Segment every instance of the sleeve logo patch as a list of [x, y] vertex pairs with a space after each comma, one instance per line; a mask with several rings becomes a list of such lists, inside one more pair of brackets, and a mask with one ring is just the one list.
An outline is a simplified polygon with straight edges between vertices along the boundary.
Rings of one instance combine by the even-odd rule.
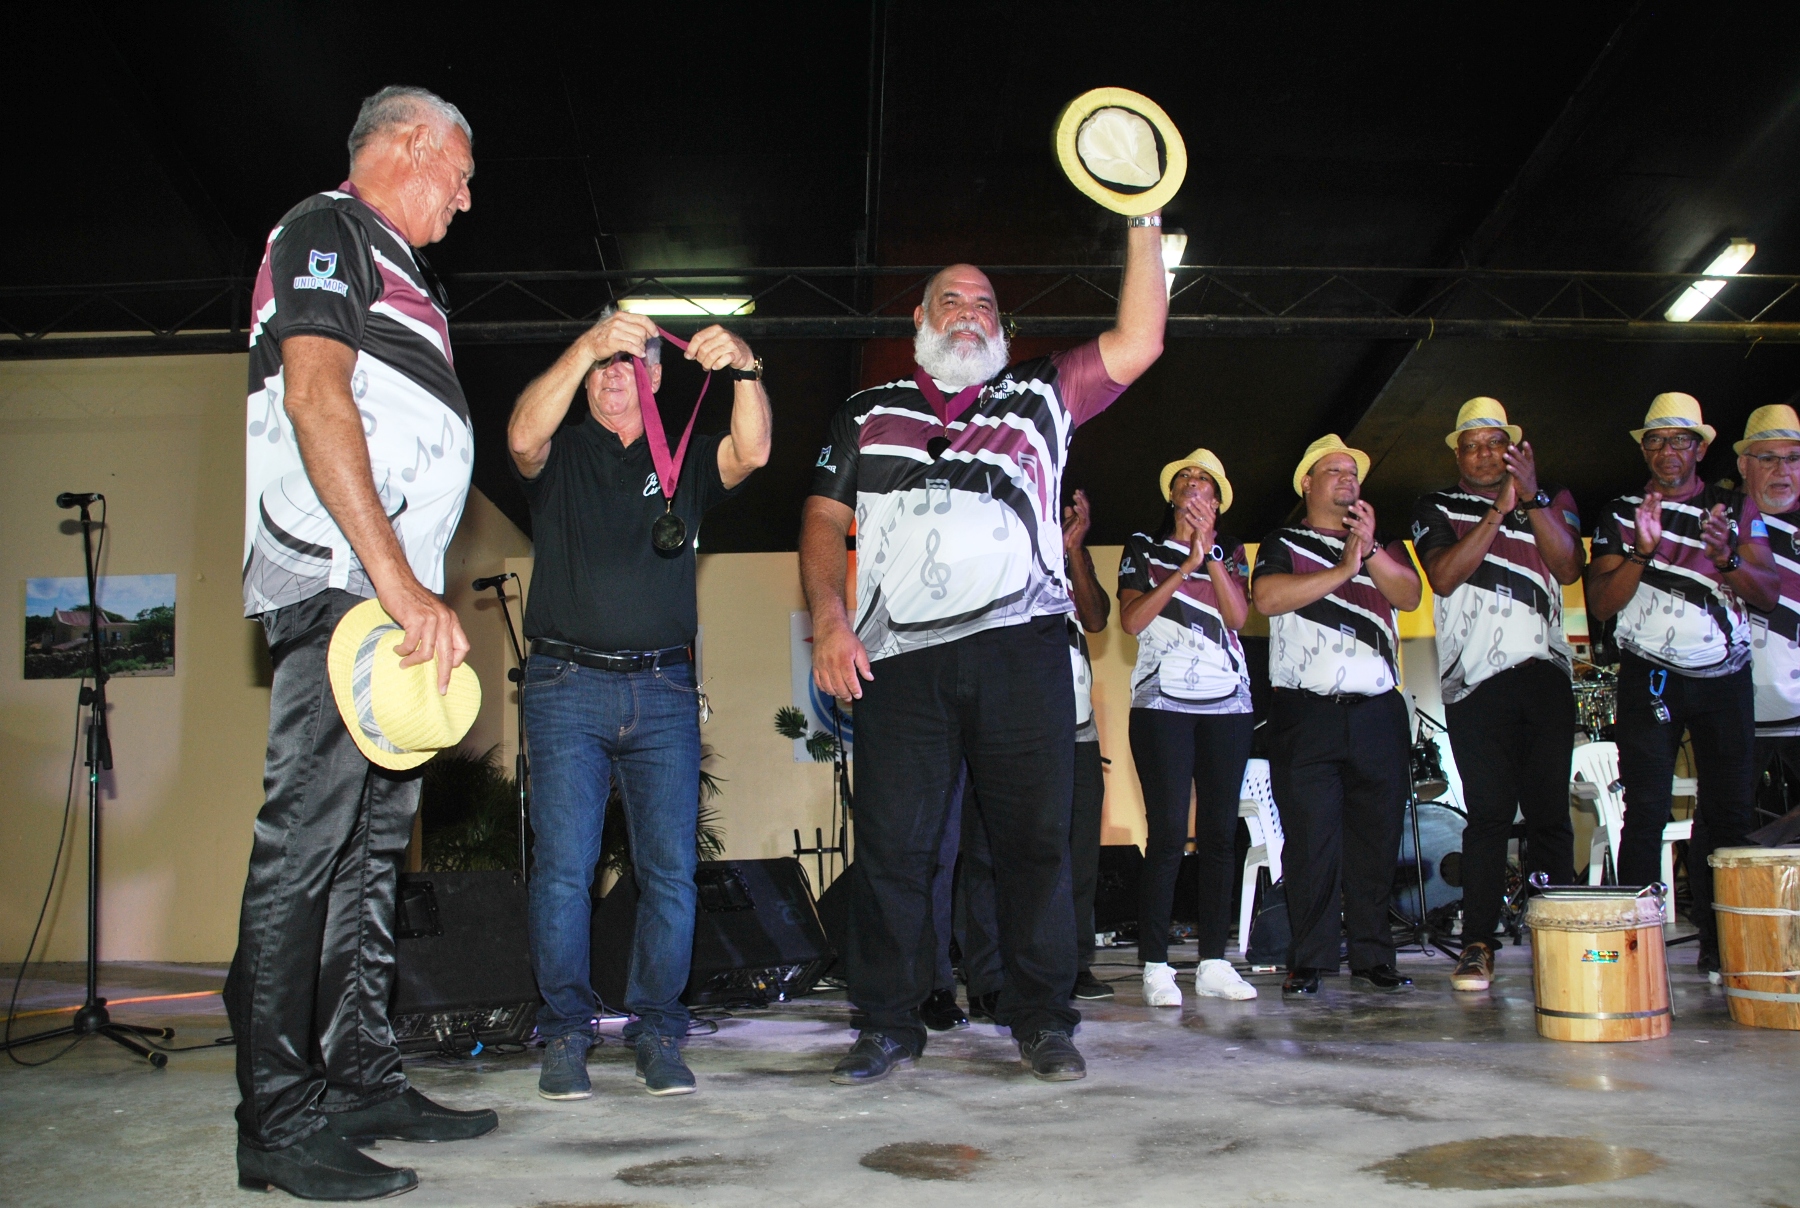
[[824, 468], [835, 474], [838, 470], [835, 465], [830, 464], [830, 457], [833, 449], [833, 445], [829, 444], [823, 447], [815, 464], [816, 468]]
[[313, 248], [309, 254], [308, 268], [311, 275], [297, 276], [292, 283], [295, 290], [321, 289], [343, 296], [348, 294], [347, 283], [333, 279], [338, 261], [338, 252], [325, 253]]
[[1752, 520], [1749, 527], [1750, 535], [1756, 537], [1767, 538], [1768, 534], [1767, 526], [1762, 519], [1758, 518]]
[[1416, 543], [1422, 540], [1428, 531], [1424, 522], [1415, 520], [1411, 527], [1412, 534], [1415, 542]]

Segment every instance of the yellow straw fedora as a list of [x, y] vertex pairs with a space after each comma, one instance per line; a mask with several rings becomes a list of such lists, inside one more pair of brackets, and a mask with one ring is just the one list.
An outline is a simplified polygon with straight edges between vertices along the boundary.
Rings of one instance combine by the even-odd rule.
[[1225, 474], [1222, 463], [1209, 449], [1197, 448], [1184, 458], [1166, 464], [1160, 472], [1159, 481], [1163, 498], [1167, 501], [1171, 499], [1171, 488], [1174, 477], [1181, 470], [1189, 467], [1198, 469], [1213, 480], [1218, 496], [1218, 513], [1229, 511], [1233, 498], [1233, 490]]
[[1791, 406], [1784, 404], [1761, 406], [1752, 412], [1746, 425], [1744, 439], [1734, 443], [1733, 452], [1740, 455], [1745, 453], [1748, 445], [1756, 441], [1773, 440], [1800, 441], [1800, 418]]
[[399, 772], [421, 765], [443, 749], [456, 745], [467, 734], [479, 711], [482, 691], [474, 670], [463, 664], [452, 671], [448, 694], [439, 695], [436, 658], [404, 669], [393, 650], [404, 638], [404, 630], [387, 615], [377, 600], [369, 599], [347, 611], [334, 630], [328, 652], [328, 675], [335, 700], [348, 731], [364, 755], [378, 766]]
[[1318, 461], [1329, 454], [1340, 453], [1349, 455], [1355, 464], [1359, 483], [1365, 479], [1370, 467], [1370, 460], [1367, 454], [1360, 450], [1347, 447], [1336, 434], [1328, 434], [1311, 443], [1300, 460], [1293, 475], [1293, 487], [1297, 495], [1303, 495], [1302, 481]]
[[1640, 443], [1647, 432], [1657, 429], [1687, 429], [1697, 432], [1703, 441], [1710, 445], [1716, 436], [1716, 429], [1703, 422], [1700, 404], [1693, 396], [1678, 392], [1667, 392], [1655, 396], [1645, 417], [1643, 426], [1630, 432], [1633, 443]]
[[1522, 439], [1522, 428], [1509, 422], [1504, 406], [1495, 398], [1480, 396], [1466, 400], [1459, 410], [1454, 430], [1445, 436], [1445, 442], [1452, 450], [1457, 448], [1460, 435], [1465, 431], [1484, 429], [1504, 429], [1511, 443], [1518, 444]]
[[1107, 209], [1130, 216], [1152, 214], [1173, 199], [1183, 183], [1188, 164], [1184, 141], [1168, 115], [1150, 99], [1127, 89], [1107, 87], [1090, 90], [1071, 101], [1057, 117], [1053, 130], [1053, 144], [1060, 166], [1078, 190]]

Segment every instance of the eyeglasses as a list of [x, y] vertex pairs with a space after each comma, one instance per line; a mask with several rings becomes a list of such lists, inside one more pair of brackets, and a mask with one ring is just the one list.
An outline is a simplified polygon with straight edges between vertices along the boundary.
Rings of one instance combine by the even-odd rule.
[[1477, 453], [1502, 452], [1510, 446], [1510, 441], [1502, 437], [1498, 439], [1487, 439], [1471, 438], [1460, 443], [1457, 451], [1467, 453]]
[[1666, 445], [1675, 451], [1686, 451], [1697, 447], [1701, 442], [1697, 435], [1689, 433], [1678, 433], [1667, 435], [1652, 433], [1642, 437], [1641, 446], [1646, 451], [1659, 451]]
[[1778, 465], [1791, 469], [1800, 467], [1800, 452], [1784, 454], [1766, 453], [1749, 455], [1765, 469], [1773, 469]]
[[619, 365], [629, 367], [631, 360], [631, 354], [621, 351], [608, 358], [601, 360], [593, 361], [592, 369], [603, 370], [614, 365]]

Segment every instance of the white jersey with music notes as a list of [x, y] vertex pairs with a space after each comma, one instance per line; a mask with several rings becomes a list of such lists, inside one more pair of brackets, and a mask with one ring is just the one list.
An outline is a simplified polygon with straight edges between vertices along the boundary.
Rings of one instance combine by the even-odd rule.
[[415, 576], [429, 591], [442, 592], [444, 554], [462, 513], [472, 475], [473, 435], [466, 402], [454, 370], [446, 316], [406, 241], [346, 183], [338, 190], [314, 195], [289, 212], [271, 233], [253, 290], [246, 425], [246, 492], [243, 597], [247, 617], [291, 605], [331, 587], [369, 598], [377, 594], [356, 554], [312, 487], [287, 412], [282, 342], [297, 336], [320, 336], [356, 350], [350, 389], [362, 423], [376, 493]]

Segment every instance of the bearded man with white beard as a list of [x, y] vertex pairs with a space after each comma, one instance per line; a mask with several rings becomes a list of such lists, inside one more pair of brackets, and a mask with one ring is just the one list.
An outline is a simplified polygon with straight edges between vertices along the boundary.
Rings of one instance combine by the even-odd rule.
[[[1065, 615], [1074, 610], [1063, 580], [1062, 474], [1074, 429], [1107, 407], [1160, 356], [1167, 314], [1158, 214], [1131, 219], [1115, 326], [1085, 345], [1010, 366], [993, 286], [981, 269], [958, 263], [935, 274], [915, 312], [915, 374], [853, 395], [836, 413], [803, 511], [800, 572], [814, 622], [814, 682], [839, 699], [856, 699], [857, 802], [847, 950], [849, 992], [861, 1036], [831, 1075], [840, 1085], [872, 1082], [922, 1053], [926, 1036], [917, 1009], [933, 988], [935, 942], [930, 894], [950, 793], [966, 759], [993, 855], [1004, 984], [994, 1018], [1010, 1026], [1025, 1066], [1047, 1082], [1082, 1078], [1086, 1067], [1070, 1036], [1080, 1017], [1068, 1000], [1077, 973], [1069, 845], [1074, 759], [1074, 691]], [[847, 537], [854, 519], [859, 550], [854, 624], [846, 610]]]

